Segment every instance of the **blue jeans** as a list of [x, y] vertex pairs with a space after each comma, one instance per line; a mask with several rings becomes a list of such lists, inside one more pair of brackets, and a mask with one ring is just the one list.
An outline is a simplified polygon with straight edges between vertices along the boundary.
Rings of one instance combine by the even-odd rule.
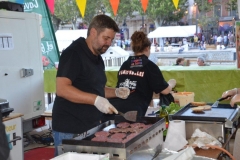
[[75, 134], [69, 133], [65, 133], [54, 131], [53, 132], [54, 142], [55, 150], [54, 157], [58, 156], [58, 151], [57, 147], [62, 144], [62, 140], [65, 139], [72, 139], [74, 135]]

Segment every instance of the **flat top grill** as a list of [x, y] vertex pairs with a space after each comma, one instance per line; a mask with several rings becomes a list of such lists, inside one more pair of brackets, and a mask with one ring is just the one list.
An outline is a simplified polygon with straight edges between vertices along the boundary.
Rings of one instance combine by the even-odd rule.
[[[190, 103], [184, 107], [173, 115], [172, 114], [172, 119], [174, 120], [179, 119], [184, 120], [203, 121], [210, 121], [225, 122], [226, 120], [227, 119], [231, 121], [233, 121], [239, 111], [240, 110], [236, 107], [232, 107], [228, 104], [219, 104], [219, 106], [217, 107], [212, 107], [211, 110], [207, 110], [203, 112], [196, 113], [192, 112], [192, 109], [190, 108], [194, 107]], [[207, 105], [211, 105], [213, 104], [209, 104]]]
[[94, 128], [95, 130], [86, 137], [82, 139], [79, 140], [77, 137], [73, 139], [65, 139], [63, 140], [63, 144], [75, 145], [88, 146], [94, 146], [109, 147], [122, 148], [126, 148], [130, 145], [149, 132], [155, 128], [159, 126], [163, 123], [165, 123], [165, 120], [161, 118], [157, 117], [142, 117], [142, 119], [141, 120], [136, 122], [147, 124], [152, 124], [152, 126], [148, 128], [141, 132], [133, 138], [128, 141], [125, 143], [121, 143], [105, 142], [101, 142], [91, 141], [91, 139], [95, 136], [94, 134], [98, 131], [104, 130], [102, 129], [110, 125], [116, 123], [113, 121], [108, 121]]

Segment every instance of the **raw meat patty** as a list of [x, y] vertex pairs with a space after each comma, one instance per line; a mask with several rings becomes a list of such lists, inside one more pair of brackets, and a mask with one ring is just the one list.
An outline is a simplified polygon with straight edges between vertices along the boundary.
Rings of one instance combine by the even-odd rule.
[[91, 139], [91, 141], [102, 142], [106, 142], [107, 141], [107, 137], [93, 137], [95, 138]]
[[134, 123], [130, 125], [132, 129], [133, 128], [142, 128], [146, 125], [143, 123]]
[[126, 122], [122, 122], [116, 125], [118, 126], [116, 127], [121, 128], [128, 128], [130, 125], [131, 124]]
[[110, 133], [105, 131], [98, 131], [100, 132], [96, 132], [95, 135], [97, 137], [106, 137], [110, 135]]
[[132, 133], [126, 137], [122, 142], [122, 143], [126, 143], [127, 142], [131, 139], [137, 135], [139, 134], [137, 133]]
[[149, 128], [153, 125], [151, 124], [149, 124], [147, 125], [146, 125], [142, 128], [145, 129]]
[[111, 138], [112, 138], [115, 139], [113, 138], [119, 139], [117, 138], [122, 139], [126, 137], [126, 134], [124, 133], [116, 133], [112, 135]]
[[137, 135], [139, 134], [136, 133], [132, 133], [125, 138], [127, 139], [131, 139]]
[[131, 128], [122, 128], [121, 131], [123, 133], [128, 133], [133, 129]]
[[122, 139], [118, 138], [107, 138], [107, 142], [118, 143], [122, 143]]
[[134, 133], [139, 133], [143, 130], [142, 129], [136, 128], [133, 128], [129, 129], [129, 132]]
[[118, 128], [113, 128], [108, 131], [111, 133], [118, 133], [122, 132], [122, 129]]

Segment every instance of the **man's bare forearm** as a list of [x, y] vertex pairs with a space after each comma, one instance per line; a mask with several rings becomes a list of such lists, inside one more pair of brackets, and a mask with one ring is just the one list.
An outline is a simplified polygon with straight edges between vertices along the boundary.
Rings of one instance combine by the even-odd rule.
[[66, 78], [59, 77], [58, 76], [56, 85], [57, 84], [56, 88], [57, 92], [57, 95], [70, 101], [76, 103], [89, 104], [94, 105], [95, 100], [97, 96], [97, 95], [90, 93], [84, 92], [80, 90], [73, 86], [72, 85], [70, 80]]
[[108, 98], [115, 98], [116, 96], [115, 92], [116, 88], [105, 87], [105, 97]]

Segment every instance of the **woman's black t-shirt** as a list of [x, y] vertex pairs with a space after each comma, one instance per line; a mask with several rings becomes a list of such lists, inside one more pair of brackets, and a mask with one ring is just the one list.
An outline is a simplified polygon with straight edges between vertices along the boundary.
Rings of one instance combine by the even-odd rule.
[[147, 109], [150, 103], [152, 98], [153, 92], [158, 93], [159, 93], [168, 87], [168, 83], [165, 81], [163, 76], [158, 66], [148, 59], [148, 57], [144, 55], [140, 55], [142, 56], [130, 56], [127, 61], [124, 62], [120, 69], [118, 73], [118, 78], [117, 87], [126, 87], [130, 89], [130, 94], [128, 98], [126, 99], [121, 99], [117, 98], [109, 99], [110, 103], [111, 103], [120, 111], [125, 112], [133, 110], [137, 110], [138, 112], [138, 116], [144, 116]]

